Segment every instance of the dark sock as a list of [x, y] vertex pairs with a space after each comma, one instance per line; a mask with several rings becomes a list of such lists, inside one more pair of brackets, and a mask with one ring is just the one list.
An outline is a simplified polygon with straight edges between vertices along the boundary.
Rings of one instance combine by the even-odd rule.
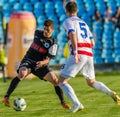
[[8, 89], [6, 94], [5, 97], [8, 97], [9, 99], [9, 97], [14, 90], [17, 86], [20, 81], [21, 80], [17, 77], [15, 77], [11, 82]]
[[61, 102], [61, 104], [65, 102], [62, 89], [58, 86], [54, 86], [56, 94], [57, 94]]

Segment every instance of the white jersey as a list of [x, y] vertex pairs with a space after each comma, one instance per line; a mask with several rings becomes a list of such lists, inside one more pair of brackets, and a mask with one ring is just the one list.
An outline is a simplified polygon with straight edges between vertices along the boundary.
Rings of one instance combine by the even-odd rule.
[[[73, 16], [68, 18], [63, 22], [63, 25], [67, 34], [67, 35], [71, 32], [75, 32], [77, 37], [77, 48], [78, 54], [86, 55], [89, 56], [93, 56], [92, 49], [92, 45], [90, 40], [93, 39], [93, 36], [90, 30], [89, 29], [88, 25], [82, 20], [78, 17], [77, 16]], [[73, 47], [72, 49], [71, 43], [69, 43], [70, 45], [71, 50], [71, 54], [73, 54]], [[69, 37], [68, 38], [70, 41]]]

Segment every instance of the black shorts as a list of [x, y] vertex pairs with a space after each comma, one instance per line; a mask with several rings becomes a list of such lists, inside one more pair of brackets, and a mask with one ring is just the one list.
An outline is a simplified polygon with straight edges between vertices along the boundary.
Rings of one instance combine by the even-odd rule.
[[1, 63], [0, 64], [0, 71], [4, 71], [5, 68], [5, 64]]
[[[51, 70], [48, 65], [41, 67], [37, 69], [36, 68], [36, 61], [35, 61], [28, 59], [23, 59], [21, 62], [20, 66], [19, 65], [19, 69], [21, 67], [25, 67], [29, 69], [27, 70], [30, 70], [30, 74], [31, 73], [38, 77], [42, 80], [43, 80], [43, 79], [46, 75], [47, 73], [51, 71]], [[19, 70], [18, 68], [17, 73]]]

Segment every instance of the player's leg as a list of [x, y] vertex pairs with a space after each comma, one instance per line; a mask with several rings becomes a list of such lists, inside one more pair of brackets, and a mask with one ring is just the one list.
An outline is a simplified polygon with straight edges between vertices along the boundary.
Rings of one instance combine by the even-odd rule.
[[82, 67], [84, 63], [85, 62], [80, 62], [79, 64], [75, 64], [74, 61], [74, 56], [70, 56], [70, 57], [67, 61], [66, 63], [62, 68], [60, 73], [59, 84], [62, 89], [66, 95], [73, 104], [74, 105], [72, 109], [71, 108], [70, 112], [74, 112], [73, 113], [78, 111], [79, 110], [84, 108], [83, 106], [78, 99], [74, 91], [74, 90], [70, 85], [69, 83], [68, 85], [68, 79], [69, 81], [70, 77], [75, 77], [75, 76], [79, 71]]
[[106, 94], [112, 97], [112, 99], [118, 104], [116, 105], [120, 105], [120, 98], [117, 93], [108, 88], [104, 83], [97, 81], [94, 79], [89, 79], [91, 80], [87, 80], [88, 85]]
[[56, 76], [53, 72], [48, 72], [46, 76], [45, 75], [44, 80], [46, 80], [52, 83], [54, 86], [55, 91], [60, 100], [61, 104], [63, 107], [63, 108], [70, 109], [71, 108], [69, 104], [66, 103], [64, 97], [62, 89], [58, 86], [58, 80]]
[[113, 91], [110, 89], [103, 83], [99, 81], [96, 81], [95, 78], [94, 67], [93, 63], [93, 59], [91, 58], [88, 59], [88, 64], [85, 65], [83, 69], [83, 74], [86, 78], [87, 84], [92, 87], [108, 95], [112, 97], [117, 104], [120, 105], [120, 99], [118, 95]]
[[10, 106], [9, 99], [9, 98], [11, 94], [17, 86], [20, 80], [18, 77], [15, 77], [11, 82], [7, 91], [6, 94], [3, 99], [3, 103], [7, 106]]
[[59, 98], [61, 103], [62, 107], [66, 109], [71, 109], [71, 106], [67, 103], [66, 102], [64, 98], [63, 92], [61, 88], [58, 86], [54, 86], [55, 91]]
[[70, 84], [67, 83], [67, 80], [62, 77], [60, 77], [59, 80], [59, 84], [62, 89], [66, 95], [73, 104], [74, 105], [70, 111], [70, 112], [74, 113], [78, 111], [78, 110], [82, 110], [84, 107], [83, 106], [78, 99], [73, 89], [70, 85]]
[[29, 73], [29, 70], [25, 67], [21, 67], [19, 70], [18, 76], [17, 76], [12, 80], [6, 93], [6, 94], [3, 99], [3, 103], [7, 106], [10, 106], [9, 99], [9, 98], [12, 93], [16, 88], [20, 81], [24, 79]]
[[112, 96], [113, 92], [113, 91], [108, 88], [104, 83], [97, 81], [94, 79], [87, 79], [87, 84], [92, 87], [96, 89], [109, 95]]

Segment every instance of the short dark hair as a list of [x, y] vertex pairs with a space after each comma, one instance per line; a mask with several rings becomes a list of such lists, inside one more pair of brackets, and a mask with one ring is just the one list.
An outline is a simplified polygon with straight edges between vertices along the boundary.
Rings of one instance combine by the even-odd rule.
[[78, 9], [77, 6], [76, 2], [72, 1], [67, 3], [65, 9], [66, 7], [66, 11], [70, 12], [68, 13], [73, 13], [77, 12]]
[[44, 26], [50, 27], [49, 26], [54, 29], [54, 22], [52, 20], [48, 19], [46, 21], [45, 19]]

